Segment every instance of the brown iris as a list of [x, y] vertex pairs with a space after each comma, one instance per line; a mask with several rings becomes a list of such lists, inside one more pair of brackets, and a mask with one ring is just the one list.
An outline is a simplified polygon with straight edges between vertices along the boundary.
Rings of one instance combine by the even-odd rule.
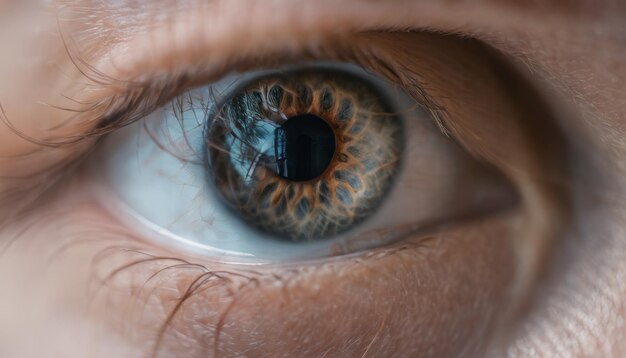
[[224, 104], [207, 132], [208, 161], [213, 184], [227, 206], [250, 225], [278, 237], [295, 241], [324, 238], [345, 232], [372, 214], [380, 205], [391, 185], [400, 164], [404, 143], [402, 121], [391, 110], [381, 93], [368, 81], [358, 76], [338, 71], [314, 70], [267, 76], [257, 79], [236, 93]]

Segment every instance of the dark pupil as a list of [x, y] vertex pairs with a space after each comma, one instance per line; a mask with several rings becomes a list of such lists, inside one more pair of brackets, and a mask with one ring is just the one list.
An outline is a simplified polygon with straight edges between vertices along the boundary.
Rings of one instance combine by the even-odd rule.
[[331, 163], [335, 150], [335, 135], [333, 129], [322, 119], [310, 113], [289, 118], [275, 133], [275, 154], [277, 162], [277, 175], [292, 181], [305, 181], [313, 179], [321, 175]]

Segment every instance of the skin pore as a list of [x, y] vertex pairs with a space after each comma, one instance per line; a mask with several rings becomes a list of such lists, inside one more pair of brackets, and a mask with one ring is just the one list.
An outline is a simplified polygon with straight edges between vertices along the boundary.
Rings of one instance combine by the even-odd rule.
[[[626, 7], [610, 1], [343, 1], [78, 1], [0, 1], [0, 108], [0, 288], [0, 357], [211, 356], [356, 356], [440, 357], [445, 356], [621, 356], [626, 355], [624, 318], [626, 306], [625, 180], [626, 56]], [[234, 265], [156, 240], [123, 223], [96, 197], [97, 181], [85, 167], [99, 143], [94, 131], [121, 112], [139, 117], [172, 99], [183, 88], [210, 83], [229, 71], [298, 62], [304, 59], [354, 62], [397, 84], [417, 100], [430, 104], [446, 129], [463, 149], [502, 172], [518, 191], [521, 200], [511, 211], [456, 224], [432, 235], [415, 237], [364, 253], [319, 261], [259, 266]]]

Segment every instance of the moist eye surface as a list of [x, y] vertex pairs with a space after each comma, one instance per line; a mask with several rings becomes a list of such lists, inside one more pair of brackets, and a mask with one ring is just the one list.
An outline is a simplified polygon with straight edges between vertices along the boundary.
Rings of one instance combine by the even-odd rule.
[[369, 217], [381, 204], [399, 169], [404, 147], [403, 124], [377, 88], [361, 77], [346, 72], [325, 70], [310, 70], [269, 75], [256, 79], [232, 95], [221, 108], [206, 135], [207, 160], [211, 181], [225, 205], [234, 211], [244, 222], [277, 238], [295, 241], [321, 239], [343, 233]]
[[323, 259], [355, 253], [397, 243], [409, 237], [419, 238], [451, 225], [457, 225], [465, 218], [494, 213], [516, 202], [514, 192], [505, 178], [473, 158], [450, 138], [442, 133], [427, 107], [408, 94], [405, 88], [384, 80], [361, 67], [347, 63], [312, 62], [228, 75], [218, 81], [181, 92], [175, 99], [143, 119], [118, 130], [107, 137], [97, 154], [102, 164], [92, 167], [100, 201], [126, 225], [162, 243], [228, 263], [259, 264]]

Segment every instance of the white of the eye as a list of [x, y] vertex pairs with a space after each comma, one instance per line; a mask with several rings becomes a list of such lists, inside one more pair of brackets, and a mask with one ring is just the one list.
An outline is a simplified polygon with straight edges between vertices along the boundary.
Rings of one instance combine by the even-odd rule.
[[[408, 158], [394, 187], [380, 209], [367, 221], [341, 237], [304, 243], [292, 243], [271, 238], [251, 228], [225, 209], [209, 186], [203, 160], [205, 122], [202, 113], [188, 111], [177, 117], [168, 107], [157, 111], [145, 119], [120, 130], [108, 137], [100, 152], [98, 176], [103, 180], [102, 191], [109, 193], [102, 199], [130, 225], [140, 230], [151, 231], [147, 235], [161, 238], [165, 244], [177, 243], [183, 248], [223, 260], [258, 263], [326, 257], [340, 248], [351, 251], [366, 248], [374, 244], [385, 244], [388, 238], [374, 234], [368, 239], [362, 233], [404, 225], [419, 227], [441, 217], [452, 216], [454, 211], [463, 211], [480, 201], [496, 199], [508, 194], [494, 190], [496, 182], [487, 178], [484, 185], [460, 190], [458, 179], [465, 173], [475, 173], [476, 167], [466, 154], [441, 134], [424, 111], [405, 95], [399, 94], [393, 98], [399, 108], [414, 108], [405, 114]], [[191, 91], [189, 95], [197, 101], [209, 102], [209, 88], [217, 103], [228, 89], [237, 86], [235, 77], [228, 77], [219, 83]], [[351, 66], [350, 70], [372, 78], [361, 69]], [[381, 87], [387, 84], [377, 80]], [[157, 140], [148, 135], [146, 128]]]
[[[176, 156], [167, 153], [146, 133], [144, 125], [151, 127], [150, 118], [131, 125], [107, 139], [101, 157], [104, 167], [101, 173], [106, 187], [122, 201], [114, 204], [121, 217], [130, 224], [133, 220], [158, 234], [166, 241], [172, 240], [185, 246], [203, 250], [211, 256], [226, 257], [239, 260], [249, 257], [283, 260], [291, 259], [297, 244], [269, 239], [259, 239], [260, 234], [223, 209], [218, 199], [208, 187], [205, 168], [197, 161], [201, 160], [196, 148], [203, 146], [195, 140], [202, 138], [203, 128], [196, 126], [183, 135], [182, 128], [163, 111], [166, 118], [161, 124], [168, 127], [164, 132], [161, 128], [160, 144], [170, 148], [177, 147]], [[328, 250], [327, 243], [308, 244], [309, 254], [324, 255]], [[182, 161], [177, 157], [184, 152], [189, 153], [189, 162]], [[190, 122], [195, 119], [186, 117], [183, 121]]]

